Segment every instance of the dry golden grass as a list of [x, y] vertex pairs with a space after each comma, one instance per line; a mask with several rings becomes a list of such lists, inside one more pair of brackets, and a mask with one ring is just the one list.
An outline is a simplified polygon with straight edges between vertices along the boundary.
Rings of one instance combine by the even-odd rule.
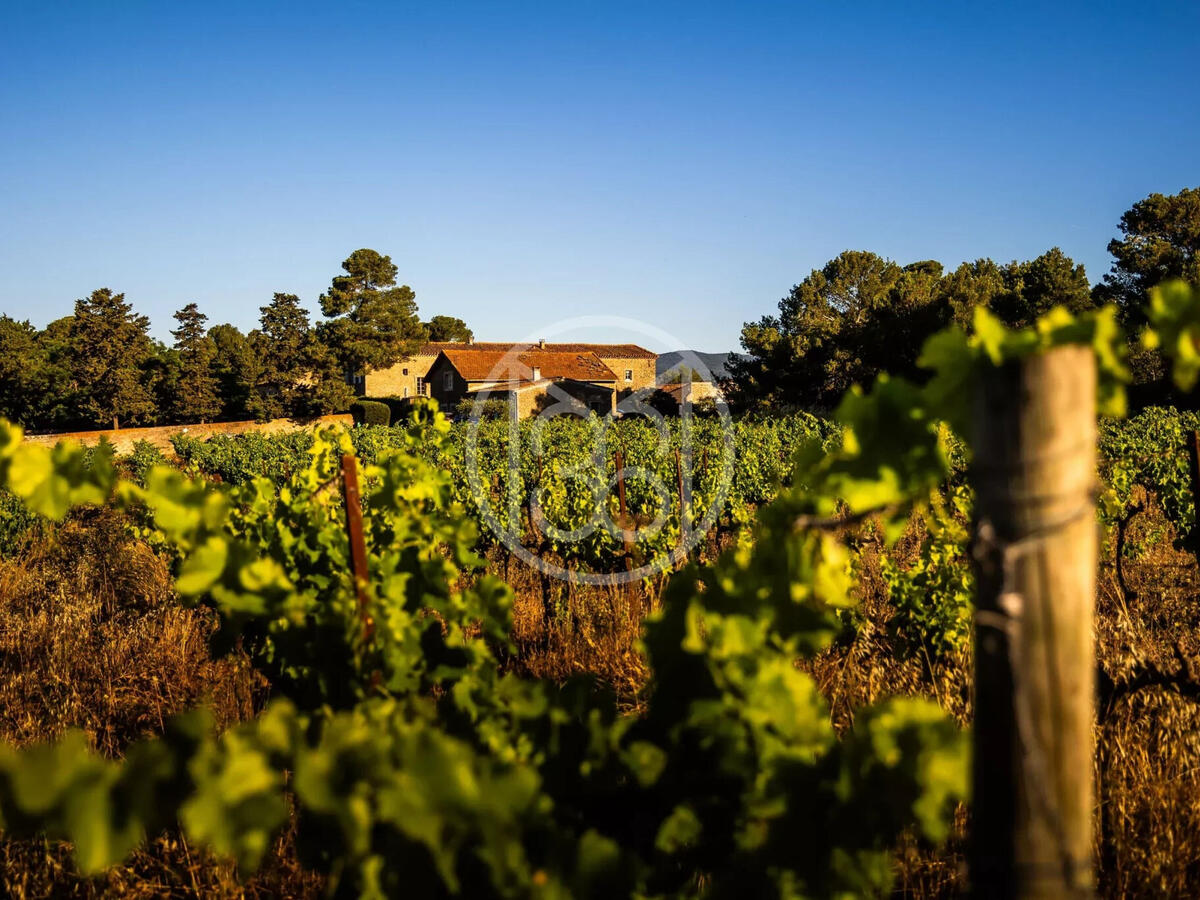
[[[1166, 688], [1149, 688], [1121, 697], [1099, 712], [1096, 767], [1098, 807], [1096, 854], [1105, 895], [1112, 897], [1196, 896], [1200, 888], [1200, 704]], [[1127, 591], [1122, 591], [1111, 553], [1101, 572], [1097, 622], [1097, 655], [1105, 671], [1119, 680], [1147, 660], [1168, 672], [1180, 671], [1180, 661], [1195, 674], [1200, 656], [1200, 574], [1193, 554], [1173, 548], [1168, 528], [1158, 541], [1123, 567]], [[1165, 527], [1152, 502], [1145, 505], [1151, 510], [1131, 521], [1130, 538], [1135, 541]]]
[[[206, 644], [214, 622], [204, 611], [182, 609], [174, 602], [165, 568], [147, 548], [127, 539], [113, 514], [91, 511], [30, 548], [21, 559], [0, 562], [0, 739], [19, 742], [51, 738], [70, 725], [84, 728], [100, 751], [115, 756], [132, 740], [158, 731], [165, 716], [204, 703], [223, 726], [244, 719], [260, 709], [266, 688], [239, 656], [214, 662]], [[1191, 896], [1200, 889], [1200, 705], [1161, 687], [1121, 696], [1100, 712], [1097, 728], [1097, 860], [1102, 895], [1109, 897]], [[643, 618], [660, 604], [666, 579], [628, 586], [587, 586], [551, 579], [497, 554], [489, 567], [515, 586], [513, 669], [553, 680], [591, 672], [613, 688], [631, 711], [650, 674], [637, 649]], [[240, 882], [229, 863], [188, 846], [177, 833], [155, 838], [121, 867], [92, 880], [73, 872], [67, 847], [41, 841], [0, 841], [0, 895], [24, 897], [170, 897], [317, 896], [322, 881], [299, 867], [290, 835], [282, 837], [258, 874]], [[1110, 550], [1100, 575], [1096, 629], [1099, 664], [1118, 681], [1145, 660], [1173, 672], [1183, 659], [1200, 661], [1200, 573], [1193, 555], [1173, 549], [1168, 533], [1123, 567], [1124, 591]], [[868, 545], [860, 566], [861, 627], [806, 665], [829, 700], [836, 727], [845, 731], [862, 705], [896, 692], [930, 697], [965, 724], [971, 715], [969, 651], [938, 661], [916, 652], [899, 653], [888, 627], [891, 614], [876, 545]], [[957, 839], [937, 851], [908, 840], [897, 852], [897, 896], [921, 898], [954, 896], [962, 891], [967, 813], [960, 809]], [[1163, 529], [1161, 517], [1150, 511], [1133, 519], [1128, 536], [1136, 541]], [[902, 557], [916, 552], [911, 539], [892, 551]]]
[[562, 681], [579, 674], [592, 674], [613, 688], [617, 695], [629, 704], [646, 682], [650, 672], [637, 649], [643, 619], [659, 605], [662, 582], [651, 585], [587, 585], [562, 581], [521, 565], [513, 565], [508, 576], [515, 592], [512, 635], [518, 651], [513, 663], [517, 671], [536, 677]]
[[[215, 620], [206, 611], [185, 609], [175, 602], [167, 569], [145, 545], [127, 538], [118, 514], [94, 510], [83, 512], [14, 560], [0, 560], [0, 739], [18, 744], [51, 739], [69, 727], [82, 728], [98, 751], [116, 757], [132, 740], [159, 733], [165, 718], [200, 705], [208, 706], [221, 727], [255, 715], [266, 689], [243, 656], [213, 661], [207, 645]], [[280, 839], [259, 873], [242, 884], [229, 863], [188, 845], [178, 833], [158, 837], [132, 855], [125, 865], [95, 878], [83, 878], [74, 870], [68, 846], [42, 840], [0, 840], [0, 895], [23, 898], [317, 896], [321, 881], [299, 869], [289, 834]]]
[[[1096, 858], [1101, 894], [1107, 897], [1200, 896], [1200, 704], [1161, 688], [1148, 688], [1123, 697], [1101, 711], [1097, 724], [1097, 795]], [[1129, 525], [1129, 541], [1153, 538], [1149, 548], [1122, 566], [1128, 594], [1122, 592], [1111, 545], [1100, 573], [1095, 624], [1099, 665], [1118, 682], [1147, 660], [1168, 671], [1178, 668], [1176, 645], [1200, 677], [1200, 571], [1192, 554], [1173, 548], [1171, 532], [1152, 501]], [[596, 673], [631, 701], [650, 675], [633, 650], [640, 631], [640, 616], [657, 605], [663, 584], [630, 594], [611, 588], [580, 588], [551, 583], [515, 566], [509, 576], [517, 591], [514, 634], [521, 652], [520, 664], [532, 674], [559, 679], [583, 671]], [[859, 581], [862, 621], [853, 635], [803, 665], [818, 681], [839, 731], [850, 727], [857, 708], [897, 693], [932, 698], [965, 725], [972, 719], [970, 649], [947, 658], [932, 659], [920, 652], [900, 652], [888, 629], [892, 613], [880, 567], [879, 546], [868, 543], [860, 564]], [[954, 897], [965, 891], [967, 810], [959, 809], [955, 839], [937, 850], [906, 840], [897, 853], [897, 896], [917, 898]], [[890, 551], [903, 559], [917, 551], [911, 536]]]

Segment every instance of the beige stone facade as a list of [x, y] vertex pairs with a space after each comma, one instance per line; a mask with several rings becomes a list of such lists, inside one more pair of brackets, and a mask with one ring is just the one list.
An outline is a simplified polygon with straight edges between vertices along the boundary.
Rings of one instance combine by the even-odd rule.
[[618, 393], [623, 396], [631, 392], [654, 387], [656, 380], [656, 370], [657, 356], [648, 357], [608, 356], [597, 353], [601, 360], [613, 370], [618, 379], [617, 383]]
[[516, 402], [518, 418], [526, 418], [548, 407], [563, 403], [579, 411], [591, 410], [602, 416], [616, 411], [618, 376], [593, 353], [533, 349], [515, 355], [506, 349], [473, 351], [461, 348], [440, 352], [424, 378], [429, 394], [446, 412], [452, 412], [464, 400], [501, 400], [507, 403]]
[[[525, 346], [508, 343], [488, 342], [459, 343], [442, 342], [425, 344], [417, 354], [389, 368], [369, 373], [354, 386], [361, 395], [373, 398], [431, 396], [432, 391], [426, 382], [430, 369], [441, 350], [459, 351], [474, 350], [482, 352], [508, 351]], [[528, 346], [528, 350], [544, 350], [550, 352], [592, 352], [616, 375], [616, 390], [619, 397], [630, 392], [653, 387], [655, 383], [657, 355], [639, 346], [629, 344], [558, 343], [541, 342]]]
[[368, 397], [407, 397], [428, 396], [428, 392], [424, 387], [424, 379], [438, 354], [423, 352], [386, 369], [367, 373], [360, 389], [362, 394]]

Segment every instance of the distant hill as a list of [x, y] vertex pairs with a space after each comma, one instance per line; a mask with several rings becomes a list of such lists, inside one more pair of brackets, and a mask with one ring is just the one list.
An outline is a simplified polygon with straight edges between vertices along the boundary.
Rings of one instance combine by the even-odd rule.
[[658, 356], [657, 361], [656, 373], [659, 379], [671, 372], [681, 364], [689, 365], [688, 358], [692, 355], [711, 372], [713, 378], [728, 377], [726, 365], [731, 353], [705, 353], [694, 351], [680, 351], [668, 352]]

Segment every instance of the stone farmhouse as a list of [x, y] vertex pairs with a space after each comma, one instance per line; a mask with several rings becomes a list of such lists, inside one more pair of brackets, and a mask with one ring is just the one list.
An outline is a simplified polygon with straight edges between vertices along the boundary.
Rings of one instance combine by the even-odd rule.
[[601, 415], [616, 411], [618, 376], [593, 353], [580, 353], [534, 350], [517, 353], [498, 351], [444, 350], [439, 353], [425, 379], [426, 391], [447, 411], [465, 400], [515, 400], [519, 418], [525, 418], [547, 407], [562, 403], [577, 409], [589, 409]]
[[534, 344], [491, 342], [431, 342], [423, 345], [417, 353], [389, 368], [369, 373], [354, 380], [357, 393], [370, 397], [434, 397], [447, 410], [468, 396], [483, 394], [502, 400], [515, 393], [522, 417], [567, 395], [600, 412], [612, 411], [619, 399], [635, 391], [655, 387], [657, 354], [635, 344], [557, 343], [541, 341]]

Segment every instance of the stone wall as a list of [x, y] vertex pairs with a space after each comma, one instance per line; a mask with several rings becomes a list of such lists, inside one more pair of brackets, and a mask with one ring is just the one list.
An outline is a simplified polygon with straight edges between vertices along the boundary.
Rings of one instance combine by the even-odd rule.
[[145, 441], [168, 453], [172, 452], [170, 438], [180, 433], [203, 439], [217, 435], [233, 435], [249, 433], [276, 434], [334, 424], [350, 426], [354, 423], [349, 414], [323, 416], [312, 420], [300, 421], [288, 419], [277, 419], [266, 422], [248, 421], [151, 427], [38, 435], [26, 435], [25, 440], [31, 443], [52, 446], [62, 441], [72, 441], [85, 444], [96, 444], [104, 437], [119, 454], [131, 453], [137, 441]]
[[[437, 355], [416, 355], [393, 366], [366, 374], [364, 384], [364, 396], [371, 398], [417, 396], [417, 379], [426, 377]], [[654, 386], [656, 378], [656, 358], [632, 358], [603, 356], [599, 358], [617, 375], [617, 392], [632, 391]], [[633, 376], [630, 381], [625, 381], [625, 373], [628, 369]], [[426, 386], [424, 395], [431, 396], [430, 388]], [[462, 349], [470, 349], [470, 345], [463, 344]]]
[[[364, 388], [364, 396], [371, 398], [394, 397], [418, 397], [417, 380], [425, 377], [437, 355], [416, 355], [388, 368], [368, 373], [365, 377]], [[425, 396], [429, 396], [429, 389], [425, 387]]]
[[[654, 386], [656, 378], [656, 358], [629, 358], [600, 356], [601, 360], [617, 375], [616, 388], [618, 392], [635, 391]], [[625, 377], [626, 371], [631, 371], [632, 379], [627, 381]]]

